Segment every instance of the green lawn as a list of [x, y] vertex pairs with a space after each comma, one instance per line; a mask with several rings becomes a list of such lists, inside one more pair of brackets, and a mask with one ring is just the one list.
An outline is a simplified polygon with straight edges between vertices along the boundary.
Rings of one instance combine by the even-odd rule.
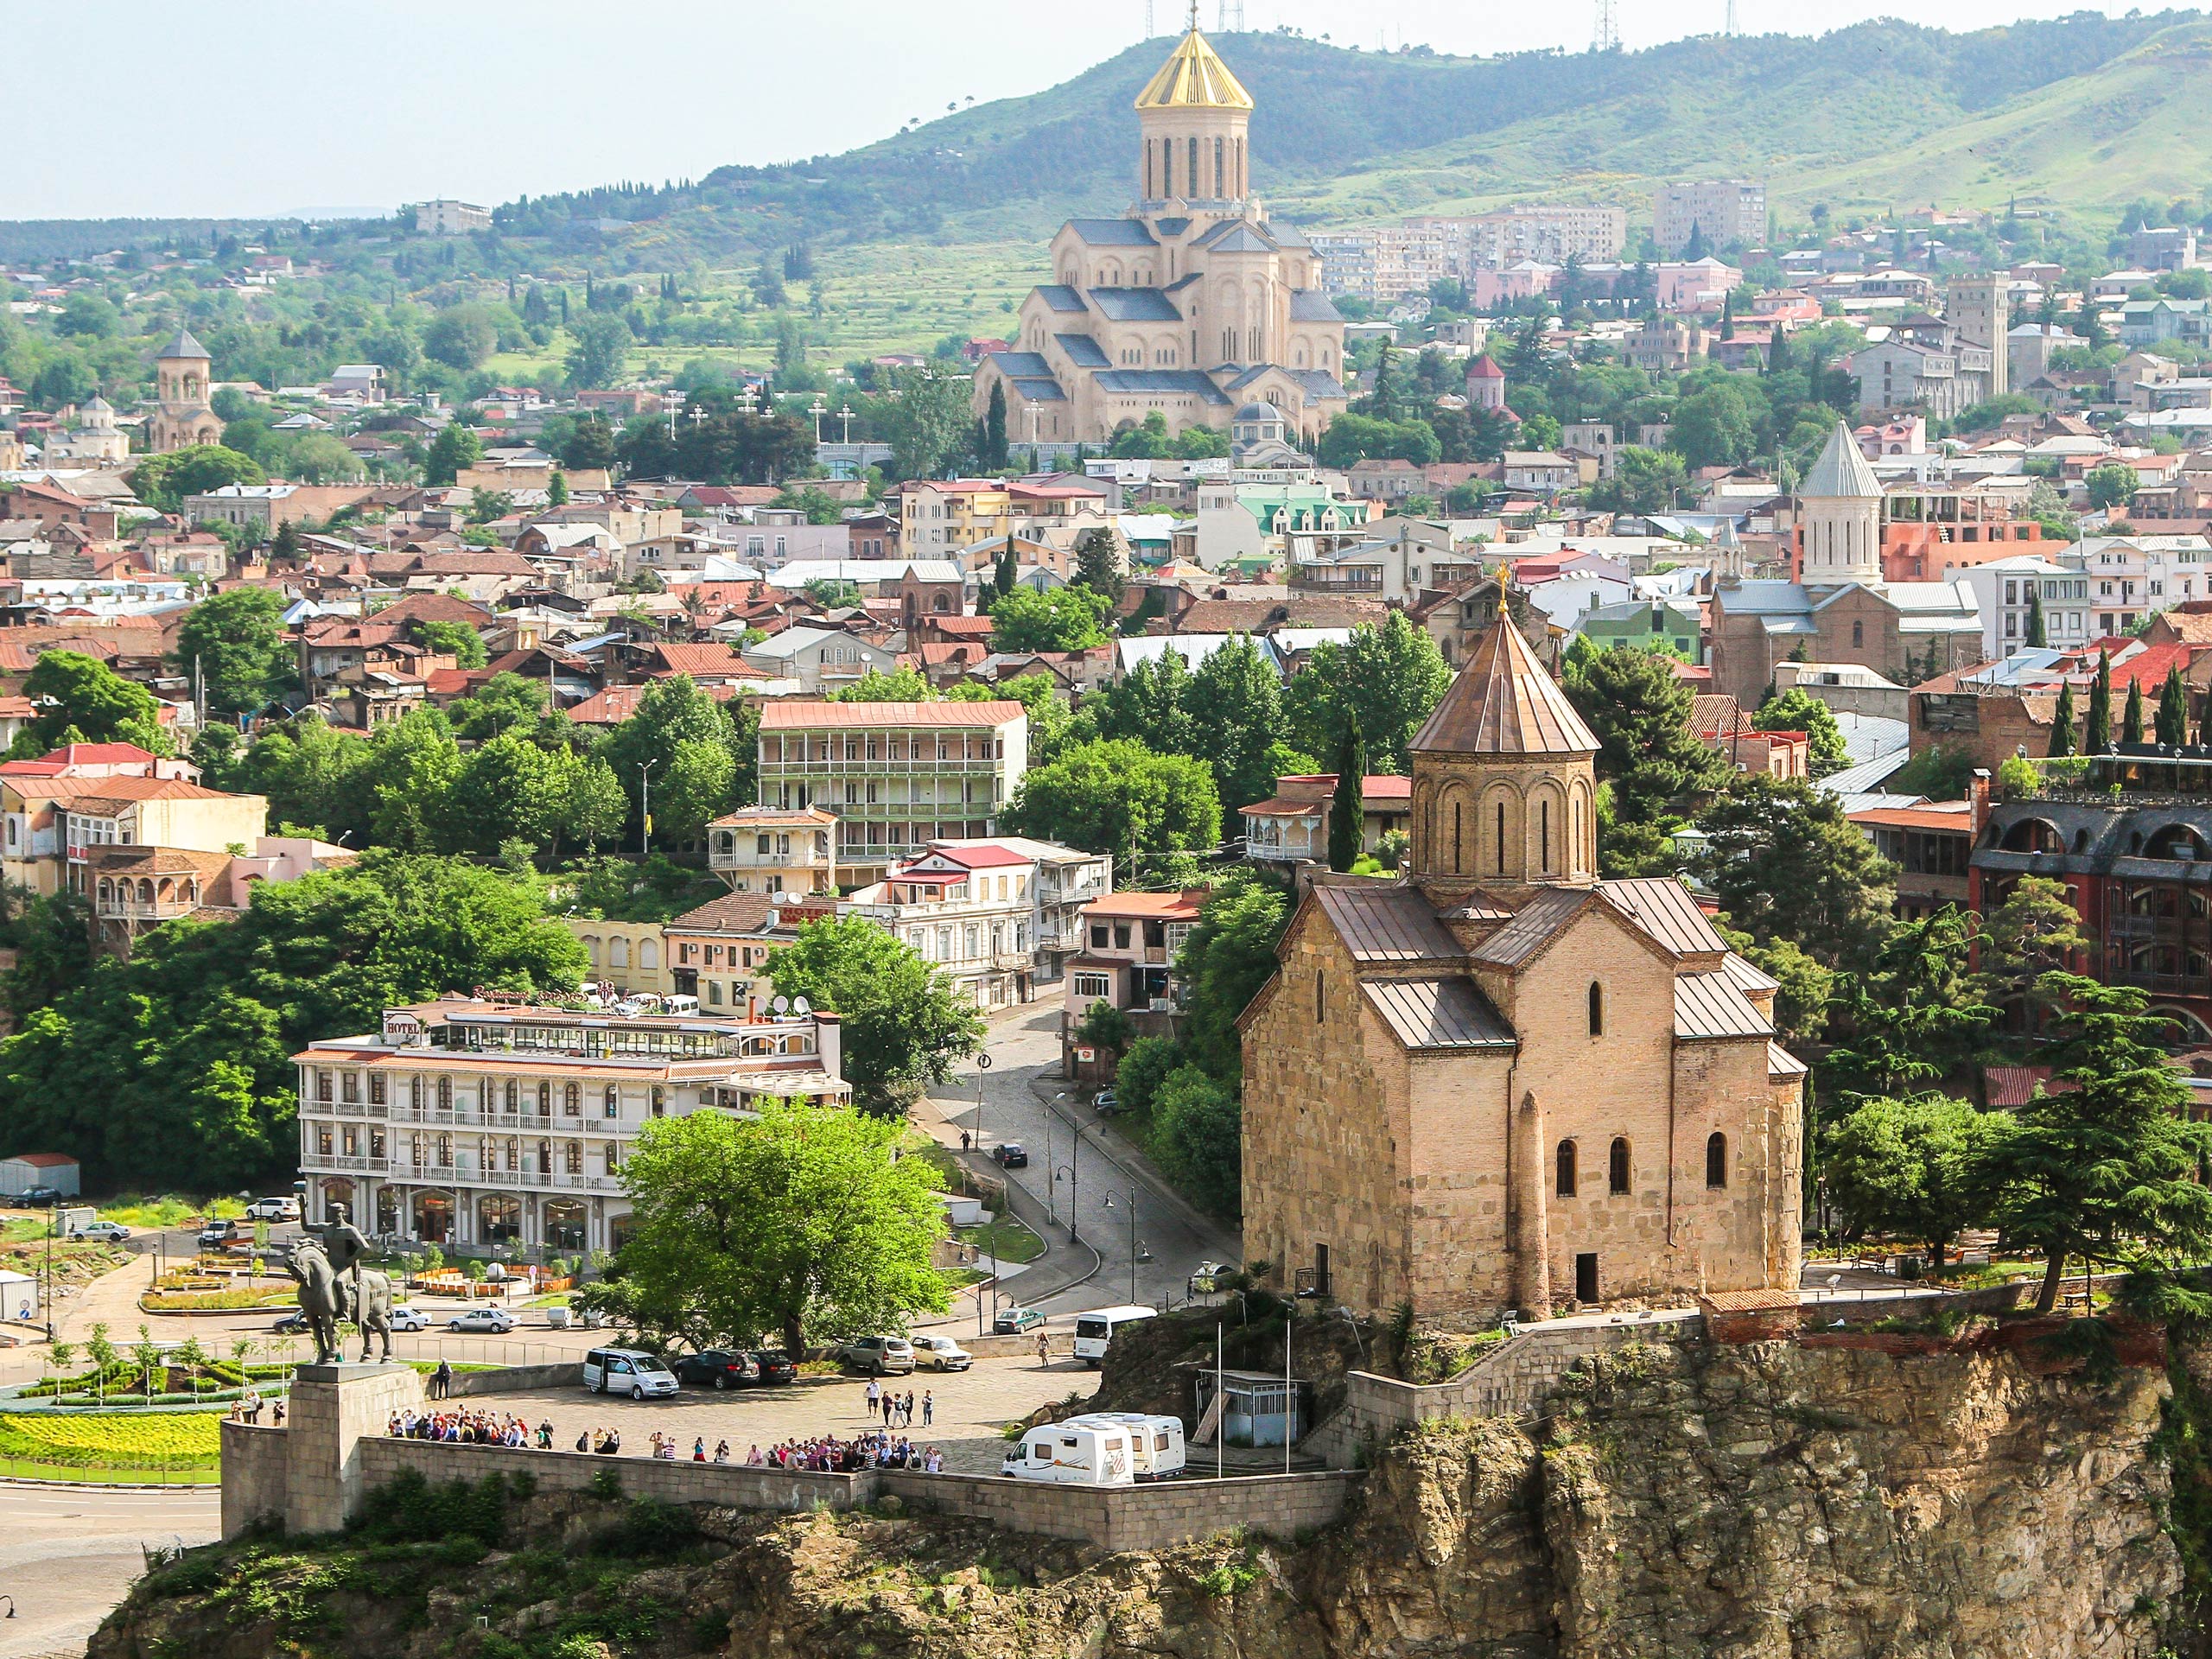
[[1010, 1216], [1001, 1214], [988, 1224], [957, 1229], [957, 1236], [986, 1255], [1007, 1262], [1027, 1263], [1043, 1255], [1046, 1243], [1027, 1226]]

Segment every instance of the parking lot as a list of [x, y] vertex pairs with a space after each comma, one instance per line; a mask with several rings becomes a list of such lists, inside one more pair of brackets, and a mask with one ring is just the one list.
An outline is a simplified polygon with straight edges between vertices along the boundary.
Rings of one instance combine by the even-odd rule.
[[[868, 1412], [864, 1377], [803, 1377], [792, 1384], [728, 1392], [688, 1387], [672, 1397], [640, 1402], [588, 1394], [579, 1383], [575, 1387], [469, 1397], [457, 1404], [522, 1418], [532, 1427], [550, 1420], [557, 1448], [569, 1449], [583, 1430], [619, 1429], [624, 1456], [649, 1456], [649, 1436], [656, 1430], [677, 1439], [680, 1457], [690, 1458], [694, 1439], [703, 1438], [710, 1456], [718, 1439], [730, 1441], [733, 1461], [742, 1461], [750, 1447], [827, 1434], [847, 1440], [882, 1424]], [[1088, 1396], [1096, 1388], [1097, 1373], [1063, 1356], [1042, 1370], [1033, 1357], [981, 1357], [967, 1373], [923, 1372], [886, 1379], [887, 1386], [917, 1396], [915, 1421], [900, 1431], [918, 1445], [941, 1447], [948, 1471], [996, 1474], [1006, 1446], [1001, 1427], [1073, 1391]], [[919, 1416], [924, 1394], [934, 1395], [934, 1421], [925, 1428]]]

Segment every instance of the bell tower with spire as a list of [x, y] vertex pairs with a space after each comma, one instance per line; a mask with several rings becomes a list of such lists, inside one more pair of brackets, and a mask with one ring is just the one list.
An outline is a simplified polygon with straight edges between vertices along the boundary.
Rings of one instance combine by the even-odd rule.
[[1186, 33], [1169, 59], [1135, 100], [1141, 143], [1136, 181], [1144, 208], [1157, 211], [1175, 203], [1190, 213], [1240, 217], [1249, 192], [1247, 138], [1253, 99], [1198, 29], [1196, 0], [1192, 0]]

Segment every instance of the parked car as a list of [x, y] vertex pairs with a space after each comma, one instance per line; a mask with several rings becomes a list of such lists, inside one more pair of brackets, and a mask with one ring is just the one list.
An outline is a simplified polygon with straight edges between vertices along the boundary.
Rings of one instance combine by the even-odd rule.
[[924, 1335], [912, 1338], [917, 1368], [949, 1371], [966, 1370], [973, 1365], [973, 1356], [961, 1347], [954, 1339], [945, 1336]]
[[391, 1319], [391, 1329], [396, 1332], [419, 1332], [428, 1328], [429, 1320], [423, 1312], [410, 1304], [402, 1303], [392, 1307]]
[[448, 1330], [455, 1332], [488, 1332], [504, 1335], [512, 1332], [515, 1327], [513, 1318], [504, 1309], [486, 1306], [463, 1310], [448, 1322]]
[[119, 1243], [128, 1240], [131, 1236], [130, 1229], [111, 1221], [97, 1220], [73, 1230], [70, 1237], [98, 1242]]
[[995, 1317], [993, 1327], [995, 1334], [1021, 1334], [1045, 1324], [1046, 1317], [1042, 1312], [1033, 1308], [1020, 1306], [1010, 1306], [1001, 1309]]
[[197, 1236], [197, 1243], [201, 1249], [220, 1249], [238, 1242], [246, 1236], [233, 1220], [218, 1220], [205, 1224]]
[[50, 1186], [35, 1186], [15, 1196], [11, 1202], [18, 1205], [27, 1207], [51, 1207], [65, 1199], [67, 1196], [56, 1188]]
[[611, 1349], [591, 1351], [585, 1357], [582, 1372], [585, 1387], [593, 1393], [625, 1394], [639, 1402], [648, 1396], [674, 1395], [680, 1388], [677, 1378], [656, 1356], [642, 1351]]
[[859, 1337], [836, 1345], [830, 1356], [842, 1367], [880, 1376], [891, 1374], [911, 1374], [916, 1368], [915, 1347], [904, 1338], [880, 1336]]
[[797, 1363], [783, 1351], [755, 1350], [747, 1354], [758, 1369], [758, 1380], [764, 1383], [787, 1384], [795, 1382], [797, 1377]]
[[1121, 1109], [1116, 1090], [1109, 1088], [1100, 1090], [1094, 1101], [1094, 1109], [1100, 1116], [1109, 1116], [1117, 1114]]
[[1029, 1160], [1025, 1147], [1018, 1141], [1001, 1142], [992, 1149], [992, 1157], [1005, 1168], [1027, 1167]]
[[297, 1198], [286, 1196], [257, 1198], [245, 1208], [245, 1217], [251, 1220], [289, 1221], [299, 1219], [300, 1207]]
[[669, 1368], [680, 1383], [709, 1386], [719, 1390], [746, 1386], [760, 1380], [758, 1366], [746, 1352], [715, 1349], [680, 1357]]
[[275, 1333], [287, 1335], [309, 1335], [309, 1328], [303, 1312], [296, 1310], [280, 1318], [272, 1327]]
[[1228, 1270], [1222, 1263], [1205, 1260], [1186, 1281], [1186, 1294], [1192, 1296], [1213, 1294], [1218, 1287], [1220, 1279]]

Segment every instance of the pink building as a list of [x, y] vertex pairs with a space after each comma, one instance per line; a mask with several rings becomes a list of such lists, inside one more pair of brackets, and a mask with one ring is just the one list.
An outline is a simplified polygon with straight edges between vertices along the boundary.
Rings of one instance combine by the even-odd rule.
[[1475, 272], [1471, 297], [1477, 309], [1488, 309], [1503, 303], [1525, 300], [1554, 291], [1564, 278], [1564, 268], [1525, 260], [1500, 269], [1478, 268]]
[[1669, 313], [1695, 313], [1720, 310], [1726, 294], [1744, 283], [1744, 272], [1712, 256], [1694, 262], [1662, 264], [1653, 268], [1658, 309]]

